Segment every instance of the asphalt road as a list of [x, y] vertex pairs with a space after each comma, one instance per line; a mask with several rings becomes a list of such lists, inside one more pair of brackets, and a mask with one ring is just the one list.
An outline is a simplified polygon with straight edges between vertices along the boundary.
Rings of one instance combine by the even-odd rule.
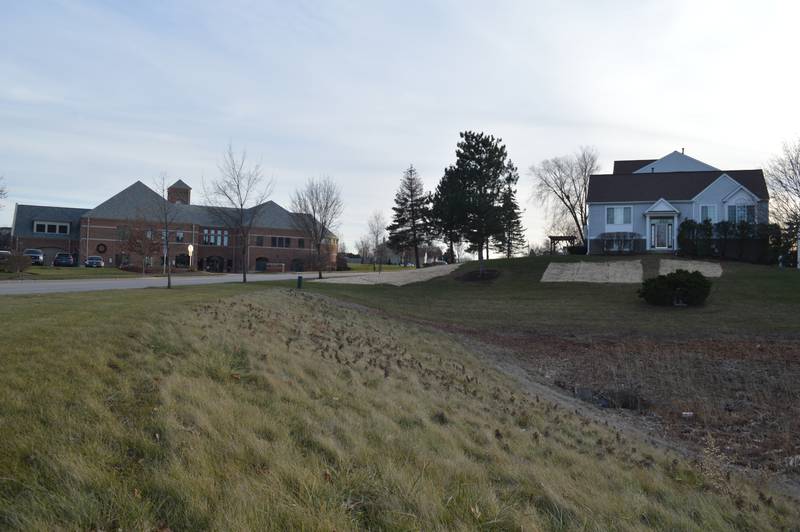
[[[12, 295], [96, 291], [131, 289], [155, 287], [165, 287], [167, 282], [166, 277], [135, 277], [133, 278], [96, 279], [66, 280], [48, 280], [0, 281], [0, 295]], [[173, 276], [173, 286], [190, 286], [226, 283], [241, 282], [241, 274], [224, 274], [211, 276]], [[248, 282], [296, 280], [297, 273], [269, 274], [262, 274], [248, 273]], [[325, 277], [354, 275], [351, 273], [341, 272], [339, 273], [326, 273]], [[313, 279], [318, 275], [314, 272], [306, 272], [303, 279]]]

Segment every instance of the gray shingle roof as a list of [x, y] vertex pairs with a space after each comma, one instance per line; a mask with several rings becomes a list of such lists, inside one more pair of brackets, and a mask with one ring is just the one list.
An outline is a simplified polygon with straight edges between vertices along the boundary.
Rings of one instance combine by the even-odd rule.
[[590, 176], [587, 195], [587, 202], [596, 203], [634, 201], [655, 201], [661, 198], [671, 201], [682, 201], [690, 200], [723, 174], [728, 175], [763, 200], [769, 199], [768, 193], [762, 169], [748, 170], [650, 173], [636, 174], [600, 174]]
[[[46, 206], [28, 205], [23, 205], [16, 205], [12, 230], [13, 236], [18, 237], [56, 238], [54, 239], [77, 238], [80, 220], [83, 214], [88, 213], [88, 209]], [[35, 221], [70, 223], [70, 235], [50, 235], [33, 232], [33, 222]]]
[[[137, 219], [158, 220], [160, 211], [159, 205], [167, 201], [156, 192], [140, 181], [133, 184], [85, 214], [85, 216], [93, 218], [117, 220], [133, 220]], [[214, 208], [201, 205], [192, 205], [176, 204], [172, 206], [176, 212], [174, 221], [178, 223], [190, 223], [207, 226], [219, 226], [224, 225]], [[269, 201], [264, 204], [253, 223], [254, 227], [281, 229], [296, 229], [291, 213], [273, 201]], [[223, 209], [233, 213], [235, 209]]]
[[191, 187], [180, 179], [179, 179], [168, 188], [173, 189], [182, 189], [191, 190]]
[[658, 159], [650, 159], [646, 160], [619, 160], [614, 162], [613, 174], [631, 174], [647, 165], [656, 161]]

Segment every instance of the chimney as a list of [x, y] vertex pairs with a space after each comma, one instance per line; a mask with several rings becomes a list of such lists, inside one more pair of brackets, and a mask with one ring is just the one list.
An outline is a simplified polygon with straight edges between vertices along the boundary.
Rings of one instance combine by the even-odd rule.
[[682, 147], [681, 154], [684, 154], [684, 149], [686, 149]]
[[190, 204], [191, 188], [180, 179], [167, 189], [167, 200], [172, 203], [177, 204]]

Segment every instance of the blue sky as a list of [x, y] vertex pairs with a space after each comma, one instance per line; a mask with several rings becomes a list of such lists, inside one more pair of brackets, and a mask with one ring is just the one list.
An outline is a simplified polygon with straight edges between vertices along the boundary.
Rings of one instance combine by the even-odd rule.
[[[202, 181], [216, 177], [216, 164], [229, 141], [248, 152], [276, 182], [273, 199], [287, 206], [291, 191], [309, 177], [329, 175], [341, 185], [347, 207], [340, 231], [348, 245], [365, 232], [367, 215], [377, 208], [389, 215], [394, 191], [404, 169], [413, 162], [431, 189], [453, 158], [459, 131], [475, 128], [503, 138], [521, 172], [520, 197], [526, 201], [532, 188], [527, 168], [543, 159], [572, 152], [580, 145], [596, 146], [606, 171], [615, 158], [654, 158], [685, 146], [686, 153], [722, 168], [762, 167], [785, 141], [800, 138], [796, 22], [800, 17], [798, 2], [304, 2], [43, 2], [5, 2], [0, 20], [0, 170], [10, 191], [0, 225], [10, 225], [14, 202], [91, 207], [138, 179], [150, 184], [162, 171], [195, 187], [195, 201], [201, 201]], [[544, 236], [541, 209], [534, 202], [524, 201], [529, 239], [537, 243]]]

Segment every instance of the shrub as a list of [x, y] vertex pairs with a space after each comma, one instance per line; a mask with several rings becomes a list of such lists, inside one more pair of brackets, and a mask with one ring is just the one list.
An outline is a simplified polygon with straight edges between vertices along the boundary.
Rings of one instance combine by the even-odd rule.
[[2, 267], [6, 273], [19, 274], [22, 278], [22, 274], [31, 266], [31, 261], [30, 257], [23, 255], [11, 255], [2, 265]]
[[684, 270], [677, 270], [676, 272], [645, 280], [637, 295], [642, 298], [649, 304], [663, 306], [695, 306], [702, 305], [710, 294], [711, 282], [698, 271], [691, 272]]
[[586, 255], [587, 251], [587, 247], [584, 245], [572, 245], [570, 246], [566, 246], [566, 250], [568, 254], [573, 255]]

